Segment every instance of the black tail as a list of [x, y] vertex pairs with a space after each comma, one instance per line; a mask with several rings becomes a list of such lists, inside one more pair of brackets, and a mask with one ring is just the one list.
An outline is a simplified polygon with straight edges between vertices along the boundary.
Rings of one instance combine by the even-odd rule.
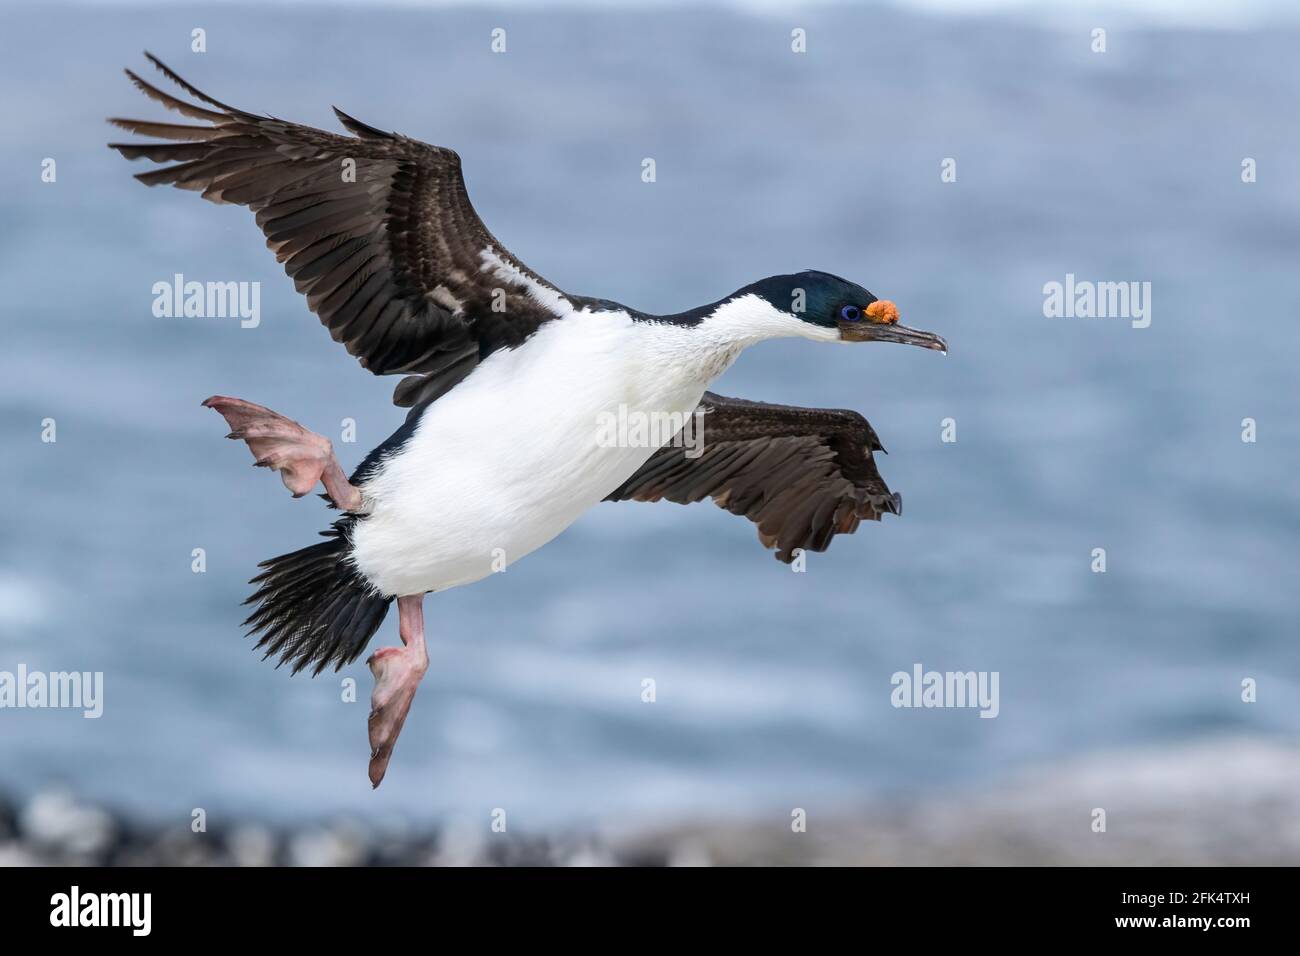
[[349, 515], [335, 522], [331, 529], [321, 533], [330, 540], [261, 562], [260, 567], [266, 569], [250, 581], [259, 587], [245, 603], [258, 606], [244, 623], [250, 627], [249, 635], [261, 633], [256, 648], [267, 648], [264, 657], [280, 654], [280, 664], [291, 663], [293, 673], [314, 662], [313, 677], [333, 662], [336, 670], [357, 659], [383, 621], [393, 600], [376, 592], [345, 557], [351, 545], [350, 534], [355, 519]]

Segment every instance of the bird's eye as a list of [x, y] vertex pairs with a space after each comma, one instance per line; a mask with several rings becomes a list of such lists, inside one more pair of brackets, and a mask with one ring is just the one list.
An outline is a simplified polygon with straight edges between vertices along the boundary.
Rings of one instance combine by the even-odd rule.
[[861, 316], [861, 311], [857, 306], [851, 305], [846, 305], [841, 310], [841, 318], [850, 322], [855, 322], [859, 320]]

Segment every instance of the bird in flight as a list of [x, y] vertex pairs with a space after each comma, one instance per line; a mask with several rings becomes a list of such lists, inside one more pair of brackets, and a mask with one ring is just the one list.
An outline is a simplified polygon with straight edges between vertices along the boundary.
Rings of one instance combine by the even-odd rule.
[[[374, 375], [402, 375], [392, 401], [408, 411], [404, 423], [347, 476], [327, 440], [277, 412], [237, 397], [212, 396], [202, 403], [223, 415], [231, 432], [299, 498], [322, 483], [328, 503], [342, 513], [319, 543], [262, 562], [247, 624], [266, 653], [297, 670], [350, 664], [363, 652], [395, 600], [402, 646], [381, 648], [367, 659], [375, 679], [369, 723], [369, 780], [379, 786], [428, 661], [423, 626], [424, 595], [476, 581], [543, 546], [601, 500], [713, 502], [755, 523], [761, 543], [786, 563], [902, 506], [875, 469], [873, 453], [883, 448], [870, 424], [855, 411], [801, 408], [729, 398], [706, 391], [748, 345], [773, 338], [799, 337], [820, 342], [894, 342], [947, 352], [941, 336], [899, 325], [897, 307], [854, 283], [818, 270], [766, 277], [714, 302], [676, 314], [650, 314], [607, 300], [566, 293], [524, 265], [490, 233], [470, 204], [457, 153], [370, 126], [334, 109], [350, 137], [242, 111], [204, 94], [148, 53], [158, 70], [192, 99], [175, 96], [125, 71], [142, 93], [198, 123], [111, 119], [116, 126], [165, 143], [110, 143], [126, 158], [165, 164], [135, 177], [147, 185], [169, 184], [252, 210], [270, 248], [331, 336]], [[700, 442], [610, 441], [602, 429], [613, 413], [700, 423]]]

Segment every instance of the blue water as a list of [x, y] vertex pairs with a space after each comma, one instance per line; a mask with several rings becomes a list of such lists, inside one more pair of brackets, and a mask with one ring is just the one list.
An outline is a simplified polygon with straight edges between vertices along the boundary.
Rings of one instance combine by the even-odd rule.
[[[0, 668], [104, 671], [105, 715], [96, 722], [69, 711], [0, 711], [0, 786], [27, 790], [57, 780], [147, 814], [186, 819], [193, 806], [289, 817], [371, 809], [423, 819], [509, 808], [516, 826], [751, 814], [796, 804], [815, 812], [889, 794], [939, 793], [1092, 750], [1178, 743], [1222, 733], [1293, 739], [1300, 730], [1297, 584], [1300, 448], [1295, 371], [1300, 355], [1299, 31], [1283, 22], [1241, 31], [1144, 25], [1110, 30], [1107, 54], [1090, 53], [1087, 32], [1014, 19], [846, 7], [757, 15], [730, 9], [550, 12], [219, 6], [10, 8], [0, 43], [2, 365], [4, 530], [0, 537]], [[365, 777], [367, 670], [353, 665], [361, 703], [341, 703], [340, 676], [290, 678], [253, 655], [238, 626], [255, 562], [312, 541], [329, 517], [315, 499], [293, 502], [198, 402], [215, 391], [260, 401], [329, 434], [354, 417], [358, 443], [338, 446], [349, 466], [400, 423], [388, 380], [371, 379], [317, 326], [243, 210], [138, 185], [108, 142], [107, 115], [162, 116], [118, 72], [148, 47], [221, 100], [332, 128], [329, 106], [459, 151], [481, 216], [514, 252], [561, 287], [663, 312], [692, 307], [766, 274], [815, 267], [843, 274], [900, 303], [906, 322], [945, 334], [952, 352], [771, 342], [749, 351], [717, 386], [725, 395], [863, 410], [891, 453], [879, 467], [905, 501], [904, 517], [863, 528], [795, 575], [758, 546], [752, 526], [709, 505], [604, 505], [508, 574], [427, 601], [432, 663], [384, 787], [372, 794]], [[891, 708], [889, 676], [918, 662], [931, 669], [1000, 671], [1001, 716]], [[262, 282], [262, 324], [153, 318], [151, 285], [179, 271], [189, 278]], [[1152, 282], [1152, 322], [1044, 318], [1042, 285], [1065, 277]], [[791, 24], [808, 29], [809, 54], [789, 53]], [[488, 52], [494, 26], [508, 28], [508, 54]], [[208, 53], [189, 53], [191, 27], [208, 30]], [[957, 158], [958, 182], [940, 183], [942, 158]], [[1259, 681], [1258, 703], [1239, 701], [1244, 677]], [[57, 183], [39, 182], [42, 158], [57, 159]], [[642, 158], [656, 158], [657, 183], [640, 181]], [[1245, 156], [1257, 159], [1258, 182], [1240, 182]], [[1094, 547], [1107, 549], [1107, 573], [1090, 572]], [[1258, 421], [1258, 442], [1240, 441], [1244, 417]], [[57, 420], [57, 443], [40, 441], [42, 419]], [[207, 573], [191, 573], [192, 549], [206, 549]], [[952, 417], [958, 441], [940, 442], [940, 420]], [[656, 679], [657, 702], [641, 702], [644, 677]]]

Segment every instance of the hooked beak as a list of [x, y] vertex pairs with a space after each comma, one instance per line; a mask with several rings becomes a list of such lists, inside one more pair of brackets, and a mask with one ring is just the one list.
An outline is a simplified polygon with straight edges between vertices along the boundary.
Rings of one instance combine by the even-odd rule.
[[840, 320], [838, 324], [842, 341], [851, 342], [877, 341], [918, 346], [947, 353], [946, 341], [937, 334], [912, 328], [898, 324], [898, 310], [891, 301], [879, 300], [868, 307], [861, 321], [851, 322]]

